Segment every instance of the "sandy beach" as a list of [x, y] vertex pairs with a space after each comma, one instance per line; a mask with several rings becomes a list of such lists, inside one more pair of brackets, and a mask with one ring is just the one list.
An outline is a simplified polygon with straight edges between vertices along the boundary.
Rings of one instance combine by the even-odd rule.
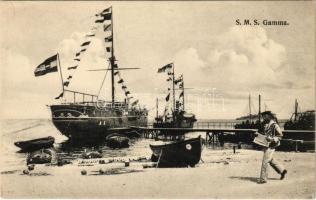
[[[270, 169], [270, 178], [268, 183], [262, 185], [256, 183], [260, 171], [262, 152], [251, 150], [239, 150], [234, 155], [232, 150], [214, 150], [210, 149], [204, 149], [202, 157], [204, 162], [200, 162], [195, 168], [143, 168], [143, 162], [131, 162], [129, 167], [125, 167], [123, 162], [116, 162], [109, 164], [95, 164], [92, 166], [80, 166], [76, 163], [60, 167], [54, 166], [36, 165], [35, 170], [31, 171], [29, 175], [23, 175], [22, 170], [27, 168], [1, 170], [1, 196], [4, 198], [315, 198], [315, 158], [314, 153], [277, 152], [274, 157], [278, 159], [287, 167], [288, 173], [284, 181], [279, 180], [279, 175]], [[109, 170], [119, 172], [119, 174], [107, 173], [100, 175], [99, 171], [101, 168], [105, 173]], [[87, 171], [87, 176], [80, 175], [83, 169]]]

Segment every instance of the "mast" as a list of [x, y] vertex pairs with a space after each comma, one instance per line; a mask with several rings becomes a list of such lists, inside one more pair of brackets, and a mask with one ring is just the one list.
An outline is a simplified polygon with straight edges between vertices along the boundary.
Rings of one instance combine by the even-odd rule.
[[249, 105], [249, 114], [250, 124], [252, 122], [251, 109], [251, 96], [249, 93], [249, 103], [248, 101]]
[[173, 70], [173, 74], [172, 72], [173, 79], [172, 77], [173, 92], [173, 111], [175, 111], [175, 76], [174, 69], [174, 65], [172, 62], [173, 68], [172, 66]]
[[158, 119], [158, 98], [156, 98], [156, 119]]
[[298, 113], [298, 103], [296, 98], [295, 100], [295, 108], [294, 117], [294, 121], [296, 121]]
[[259, 109], [258, 114], [259, 124], [261, 121], [261, 96], [259, 93]]
[[172, 67], [173, 71], [172, 75], [172, 79], [173, 93], [173, 114], [172, 112], [173, 120], [173, 124], [175, 124], [175, 74], [174, 70], [175, 72], [174, 68], [174, 64], [172, 62]]
[[184, 78], [182, 73], [182, 88], [183, 98], [182, 96], [183, 100], [183, 112], [185, 109], [185, 101], [184, 96], [185, 98], [184, 93]]
[[114, 28], [113, 19], [113, 10], [111, 5], [111, 34], [112, 39], [111, 56], [110, 62], [111, 64], [111, 85], [112, 101], [112, 106], [114, 106], [115, 100], [115, 85], [114, 80], [115, 82], [114, 71], [115, 60], [114, 53], [114, 37], [113, 32]]
[[64, 94], [64, 84], [63, 79], [62, 72], [60, 64], [59, 53], [57, 53], [58, 66], [59, 68], [61, 79], [62, 87], [62, 91]]

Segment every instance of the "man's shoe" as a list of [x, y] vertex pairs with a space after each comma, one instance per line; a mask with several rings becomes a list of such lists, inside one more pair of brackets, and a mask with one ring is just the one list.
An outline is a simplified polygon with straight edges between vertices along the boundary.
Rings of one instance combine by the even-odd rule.
[[287, 170], [283, 170], [283, 172], [281, 174], [280, 180], [283, 180], [284, 179], [286, 174], [287, 174]]
[[259, 184], [263, 184], [267, 183], [267, 181], [261, 180], [260, 180], [256, 183]]

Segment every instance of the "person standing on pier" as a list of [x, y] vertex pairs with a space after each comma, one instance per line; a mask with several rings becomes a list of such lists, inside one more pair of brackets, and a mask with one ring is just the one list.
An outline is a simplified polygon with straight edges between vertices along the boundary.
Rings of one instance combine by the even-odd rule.
[[264, 122], [264, 133], [266, 136], [268, 142], [269, 140], [269, 147], [264, 148], [264, 152], [261, 169], [260, 178], [258, 182], [260, 184], [267, 183], [268, 175], [268, 166], [271, 165], [271, 166], [277, 173], [281, 175], [280, 179], [283, 180], [287, 172], [287, 171], [283, 166], [283, 165], [276, 160], [273, 156], [276, 147], [280, 145], [280, 141], [283, 135], [280, 127], [277, 122], [276, 118], [271, 111], [266, 111], [260, 114], [262, 115]]

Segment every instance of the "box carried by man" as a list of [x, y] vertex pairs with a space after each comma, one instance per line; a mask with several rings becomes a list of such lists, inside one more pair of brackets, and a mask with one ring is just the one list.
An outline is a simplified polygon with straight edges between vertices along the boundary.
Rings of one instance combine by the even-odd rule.
[[254, 139], [253, 141], [254, 143], [264, 147], [269, 147], [270, 143], [267, 139], [268, 138], [264, 135], [257, 132], [256, 131], [256, 135], [257, 135]]

